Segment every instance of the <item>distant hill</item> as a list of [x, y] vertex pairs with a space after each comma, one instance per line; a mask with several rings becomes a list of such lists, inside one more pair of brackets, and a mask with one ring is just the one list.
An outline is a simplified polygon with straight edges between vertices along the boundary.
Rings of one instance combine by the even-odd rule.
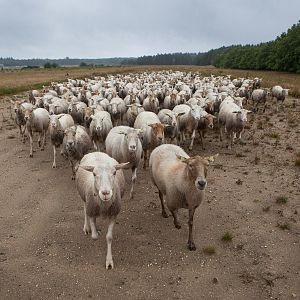
[[37, 66], [41, 67], [45, 65], [47, 63], [56, 64], [60, 66], [78, 66], [82, 64], [93, 65], [106, 65], [104, 66], [113, 65], [120, 65], [124, 58], [107, 58], [93, 59], [75, 58], [53, 59], [40, 59], [36, 58], [32, 59], [15, 59], [11, 57], [5, 58], [0, 57], [0, 66], [1, 64], [5, 67], [23, 67], [27, 66], [28, 67]]

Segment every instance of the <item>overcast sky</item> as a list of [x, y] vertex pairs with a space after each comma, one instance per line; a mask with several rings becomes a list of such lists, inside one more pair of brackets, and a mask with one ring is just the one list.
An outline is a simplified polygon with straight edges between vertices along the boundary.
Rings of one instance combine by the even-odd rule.
[[50, 0], [0, 0], [0, 56], [4, 57], [25, 58], [62, 58], [66, 57], [83, 58], [123, 57], [147, 55], [174, 52], [194, 52], [205, 51], [225, 45], [237, 44], [256, 43], [272, 40], [300, 20], [300, 0], [161, 0]]

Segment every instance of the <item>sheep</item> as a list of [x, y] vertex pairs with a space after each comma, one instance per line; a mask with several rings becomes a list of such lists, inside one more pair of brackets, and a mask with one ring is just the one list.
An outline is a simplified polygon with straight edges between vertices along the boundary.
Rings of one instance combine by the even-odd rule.
[[[45, 142], [46, 138], [46, 133], [48, 129], [50, 121], [50, 117], [48, 112], [46, 109], [42, 108], [38, 108], [34, 109], [33, 108], [29, 108], [25, 110], [25, 115], [24, 117], [26, 121], [26, 123], [25, 127], [26, 127], [30, 142], [30, 152], [29, 156], [33, 158], [33, 132], [39, 132], [38, 144], [41, 149], [41, 151], [44, 151]], [[42, 138], [42, 143], [41, 141]]]
[[75, 125], [70, 127], [69, 127], [64, 131], [63, 146], [63, 154], [69, 161], [71, 166], [72, 174], [71, 180], [75, 180], [75, 166], [82, 158], [86, 154], [87, 154], [92, 147], [92, 143], [90, 138], [85, 129], [85, 128], [79, 125]]
[[220, 107], [220, 111], [218, 117], [218, 121], [220, 128], [220, 140], [223, 141], [223, 126], [225, 129], [225, 131], [229, 140], [228, 149], [232, 149], [231, 148], [237, 133], [239, 134], [239, 139], [241, 139], [241, 135], [244, 129], [244, 127], [247, 121], [247, 114], [252, 112], [246, 109], [242, 109], [237, 105], [231, 101], [226, 101], [224, 100]]
[[126, 108], [124, 100], [118, 97], [113, 97], [108, 105], [108, 111], [111, 115], [112, 122], [114, 127], [122, 124], [123, 122], [123, 115], [125, 114], [126, 110]]
[[61, 114], [59, 115], [50, 115], [50, 137], [53, 148], [53, 161], [52, 168], [56, 168], [56, 148], [60, 147], [60, 146], [63, 142], [64, 135], [64, 131], [69, 127], [73, 126], [74, 124], [73, 118], [70, 115], [66, 114]]
[[217, 118], [215, 116], [207, 113], [207, 114], [201, 117], [198, 123], [198, 130], [201, 141], [202, 148], [204, 151], [204, 136], [207, 128], [212, 129], [213, 129], [214, 124], [214, 120]]
[[49, 114], [56, 114], [67, 113], [68, 111], [68, 104], [66, 100], [56, 97], [55, 97], [50, 100], [52, 101], [49, 105]]
[[130, 162], [129, 163], [126, 168], [131, 168], [132, 172], [132, 184], [130, 194], [130, 198], [133, 198], [134, 186], [137, 176], [137, 169], [139, 165], [141, 158], [142, 151], [143, 151], [141, 142], [139, 138], [141, 131], [140, 129], [136, 129], [126, 126], [117, 126], [110, 130], [105, 142], [106, 153], [116, 160], [120, 163]]
[[172, 110], [175, 106], [179, 104], [180, 100], [180, 98], [177, 93], [178, 93], [177, 90], [173, 90], [170, 94], [165, 97], [164, 101], [163, 106], [165, 109], [169, 109]]
[[105, 140], [109, 132], [113, 127], [111, 117], [109, 113], [105, 111], [98, 111], [95, 113], [96, 114], [91, 116], [92, 120], [89, 128], [91, 137], [95, 147], [97, 151], [101, 151], [102, 146], [105, 142]]
[[173, 112], [178, 113], [176, 114], [184, 113], [179, 116], [177, 121], [178, 123], [178, 129], [177, 133], [178, 137], [177, 139], [180, 139], [180, 143], [181, 143], [186, 140], [185, 139], [185, 133], [191, 135], [191, 142], [188, 150], [192, 150], [197, 127], [198, 125], [198, 121], [200, 120], [201, 116], [206, 115], [205, 111], [200, 107], [196, 105], [192, 105], [191, 107], [185, 104], [181, 104], [174, 107]]
[[266, 109], [266, 105], [268, 93], [266, 90], [262, 89], [256, 89], [252, 92], [251, 99], [252, 99], [255, 111], [258, 111], [258, 106], [261, 102], [263, 105], [263, 111], [264, 113]]
[[126, 112], [124, 117], [125, 121], [126, 122], [128, 126], [133, 127], [135, 121], [138, 114], [144, 111], [145, 111], [141, 104], [137, 103], [132, 103], [134, 104], [127, 105], [128, 108]]
[[288, 93], [289, 89], [284, 89], [280, 86], [273, 86], [271, 92], [272, 100], [273, 100], [275, 96], [276, 100], [276, 110], [278, 113], [278, 101], [282, 101], [281, 102], [283, 106], [283, 102], [288, 95]]
[[177, 142], [176, 137], [177, 139], [177, 121], [178, 117], [184, 114], [184, 112], [178, 113], [176, 113], [169, 109], [163, 109], [158, 113], [158, 117], [162, 124], [167, 124], [170, 126], [166, 126], [164, 131], [165, 139], [169, 139], [172, 144], [175, 140], [176, 140], [176, 144]]
[[74, 121], [75, 124], [83, 125], [84, 123], [84, 111], [87, 106], [84, 102], [70, 102], [68, 106], [68, 112], [72, 117]]
[[146, 169], [148, 152], [150, 152], [157, 146], [164, 143], [164, 129], [167, 125], [162, 124], [159, 119], [157, 115], [152, 112], [146, 111], [140, 113], [137, 117], [134, 124], [134, 129], [141, 129], [142, 133], [141, 138], [143, 150], [143, 155], [144, 161], [143, 168]]
[[92, 239], [94, 240], [98, 239], [98, 233], [96, 227], [96, 218], [99, 217], [108, 218], [109, 222], [106, 238], [107, 244], [106, 269], [114, 268], [111, 249], [113, 228], [121, 208], [121, 203], [125, 188], [125, 180], [122, 169], [127, 166], [127, 163], [120, 164], [108, 155], [100, 152], [93, 152], [85, 155], [82, 159], [76, 173], [76, 187], [79, 194], [84, 203], [84, 225], [83, 230], [86, 235], [91, 233]]
[[[32, 103], [28, 103], [23, 101], [15, 101], [15, 102], [11, 100], [11, 102], [14, 106], [15, 118], [15, 122], [19, 129], [22, 142], [25, 143], [25, 135], [26, 123], [24, 111], [27, 109], [33, 108], [33, 107]], [[23, 130], [22, 128], [23, 126]]]
[[193, 237], [193, 219], [196, 208], [204, 201], [205, 193], [205, 189], [207, 185], [207, 168], [209, 164], [208, 159], [197, 155], [190, 158], [185, 151], [180, 146], [169, 144], [165, 144], [154, 149], [150, 156], [150, 170], [151, 178], [158, 191], [162, 209], [162, 216], [166, 218], [168, 217], [165, 207], [164, 200], [164, 196], [168, 208], [172, 215], [174, 220], [174, 224], [177, 229], [182, 228], [178, 220], [178, 209], [184, 208], [189, 210], [189, 218], [188, 222], [189, 228], [189, 233], [187, 246], [190, 251], [196, 250], [196, 248]]
[[159, 101], [154, 94], [154, 93], [151, 92], [148, 96], [143, 102], [143, 107], [145, 110], [146, 111], [155, 112], [153, 113], [157, 114], [159, 110]]

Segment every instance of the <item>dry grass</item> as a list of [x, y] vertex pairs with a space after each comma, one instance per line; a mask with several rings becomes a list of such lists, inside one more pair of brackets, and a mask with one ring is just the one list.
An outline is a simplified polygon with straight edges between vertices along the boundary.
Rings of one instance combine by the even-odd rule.
[[263, 78], [263, 86], [268, 87], [276, 85], [281, 85], [286, 88], [290, 89], [289, 93], [294, 96], [300, 97], [300, 74], [267, 71], [220, 69], [210, 66], [128, 66], [115, 67], [75, 67], [69, 68], [47, 69], [5, 70], [0, 72], [0, 96], [12, 94], [33, 89], [40, 89], [44, 85], [49, 85], [53, 81], [64, 81], [68, 78], [81, 78], [97, 76], [104, 76], [109, 74], [137, 72], [167, 70], [174, 70], [198, 72], [205, 76], [212, 74], [217, 75], [226, 75], [230, 74], [234, 77], [259, 77]]

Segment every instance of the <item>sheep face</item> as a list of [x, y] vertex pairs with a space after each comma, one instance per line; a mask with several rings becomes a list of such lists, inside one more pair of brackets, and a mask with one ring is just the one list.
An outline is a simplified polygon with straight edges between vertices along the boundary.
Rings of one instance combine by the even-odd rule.
[[186, 164], [187, 173], [187, 177], [193, 182], [197, 190], [204, 190], [207, 185], [207, 179], [206, 181], [207, 172], [207, 168], [209, 164], [209, 162], [204, 158], [200, 156], [193, 156], [195, 157], [186, 158], [182, 158], [181, 156], [181, 160]]
[[56, 115], [51, 115], [50, 118], [50, 126], [55, 129], [58, 127], [58, 119]]
[[24, 117], [26, 121], [30, 119], [32, 115], [33, 109], [26, 109], [24, 113]]
[[94, 177], [94, 185], [95, 191], [96, 193], [103, 202], [107, 202], [111, 200], [114, 194], [114, 189], [116, 176], [117, 174], [117, 170], [121, 169], [127, 166], [130, 163], [124, 163], [113, 166], [107, 165], [108, 164], [99, 165], [95, 167], [91, 166], [80, 166], [87, 171], [92, 172], [92, 173]]
[[164, 125], [160, 123], [156, 123], [152, 124], [147, 125], [150, 126], [152, 129], [152, 137], [155, 142], [156, 145], [160, 145], [164, 143]]
[[234, 112], [232, 112], [237, 114], [237, 118], [243, 123], [246, 123], [247, 121], [247, 114], [250, 113], [251, 113], [251, 111], [244, 109], [239, 110], [241, 111]]
[[136, 129], [132, 129], [126, 133], [122, 133], [120, 134], [124, 134], [128, 147], [128, 149], [129, 153], [133, 153], [132, 154], [136, 152], [138, 145], [139, 135], [141, 131], [142, 130]]
[[72, 127], [67, 129], [66, 129], [64, 133], [65, 135], [64, 139], [65, 147], [66, 151], [70, 154], [76, 152], [76, 132], [77, 128]]

